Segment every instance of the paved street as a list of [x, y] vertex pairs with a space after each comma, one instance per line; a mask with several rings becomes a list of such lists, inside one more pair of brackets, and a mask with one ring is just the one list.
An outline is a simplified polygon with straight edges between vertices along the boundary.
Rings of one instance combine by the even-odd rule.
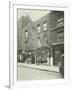
[[44, 71], [42, 70], [34, 69], [22, 66], [20, 66], [22, 67], [18, 66], [17, 71], [17, 76], [18, 74], [17, 79], [20, 80], [42, 80], [47, 79], [45, 80], [50, 79], [56, 79], [61, 78], [60, 74], [55, 72]]

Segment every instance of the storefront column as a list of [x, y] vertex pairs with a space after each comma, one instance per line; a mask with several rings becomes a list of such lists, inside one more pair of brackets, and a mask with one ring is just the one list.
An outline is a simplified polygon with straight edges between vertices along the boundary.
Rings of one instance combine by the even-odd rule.
[[36, 54], [35, 56], [35, 65], [36, 63]]

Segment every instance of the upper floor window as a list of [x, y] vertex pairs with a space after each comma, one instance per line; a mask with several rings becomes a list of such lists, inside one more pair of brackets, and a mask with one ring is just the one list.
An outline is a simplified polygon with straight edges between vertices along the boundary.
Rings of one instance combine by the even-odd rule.
[[36, 38], [39, 39], [40, 39], [40, 37]]
[[26, 44], [29, 42], [26, 40], [25, 43]]
[[29, 31], [25, 30], [25, 37], [28, 38], [28, 32]]
[[57, 41], [63, 41], [64, 39], [64, 32], [58, 32], [57, 35]]
[[41, 24], [37, 25], [37, 31], [39, 34], [41, 30], [40, 25]]
[[64, 19], [65, 18], [61, 17], [57, 20], [57, 25], [60, 26], [58, 25], [63, 25], [64, 23]]
[[47, 23], [46, 20], [43, 24], [43, 31], [47, 30]]
[[38, 40], [38, 44], [41, 48], [42, 45], [40, 40]]

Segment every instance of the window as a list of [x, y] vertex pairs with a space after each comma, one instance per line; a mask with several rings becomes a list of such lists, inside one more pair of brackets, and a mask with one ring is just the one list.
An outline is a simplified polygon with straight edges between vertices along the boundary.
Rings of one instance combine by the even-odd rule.
[[25, 43], [26, 45], [28, 42], [28, 40], [26, 40]]
[[61, 18], [58, 19], [58, 22], [64, 21], [63, 20], [62, 16]]
[[37, 30], [39, 34], [40, 32], [40, 25], [41, 24], [37, 25]]
[[40, 37], [36, 38], [39, 39], [40, 39]]
[[64, 19], [65, 18], [61, 17], [57, 20], [57, 25], [59, 26], [64, 24]]
[[57, 24], [58, 26], [63, 25], [63, 22], [60, 22]]
[[42, 44], [41, 46], [41, 42], [42, 41], [38, 40], [38, 44], [41, 48]]
[[57, 41], [63, 41], [64, 39], [64, 32], [58, 32], [57, 35]]
[[28, 38], [28, 32], [29, 31], [25, 30], [25, 37]]
[[43, 25], [43, 31], [47, 30], [47, 22], [44, 22]]
[[47, 34], [43, 35], [43, 38], [46, 38], [47, 35], [45, 35]]

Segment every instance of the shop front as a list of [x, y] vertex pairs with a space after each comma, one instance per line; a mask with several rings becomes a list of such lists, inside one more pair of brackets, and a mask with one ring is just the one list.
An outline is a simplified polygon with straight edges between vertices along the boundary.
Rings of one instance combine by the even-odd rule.
[[61, 59], [61, 55], [64, 54], [64, 43], [63, 42], [61, 43], [53, 43], [52, 46], [53, 60], [53, 65], [58, 66]]
[[49, 66], [50, 60], [50, 49], [47, 45], [46, 47], [42, 47], [37, 49], [36, 52], [36, 63], [41, 63], [39, 64], [44, 63], [48, 63]]

